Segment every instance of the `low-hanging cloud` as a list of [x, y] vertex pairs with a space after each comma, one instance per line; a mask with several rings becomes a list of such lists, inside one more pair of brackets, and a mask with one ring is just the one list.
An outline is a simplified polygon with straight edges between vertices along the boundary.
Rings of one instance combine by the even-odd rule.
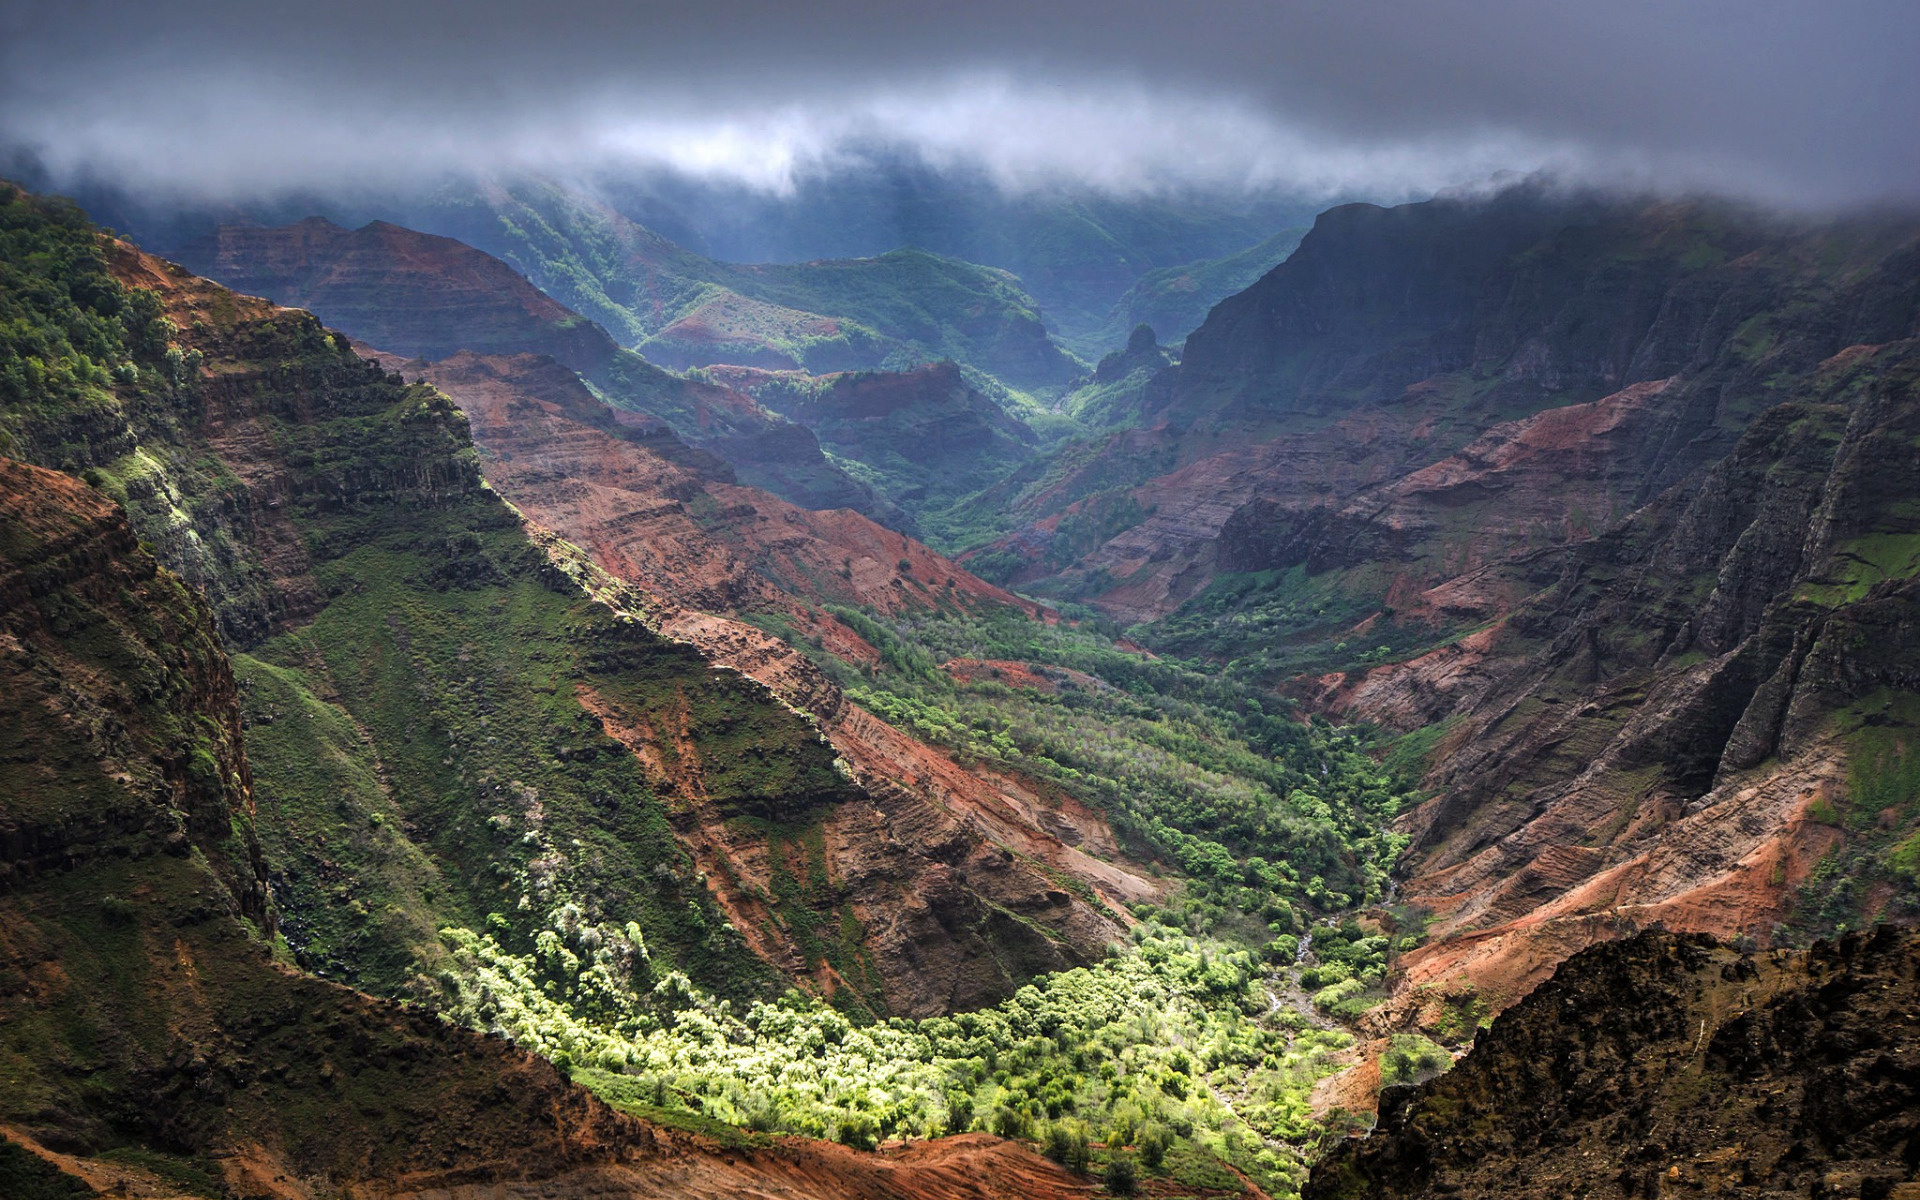
[[879, 148], [986, 175], [1011, 192], [1068, 187], [1119, 193], [1195, 188], [1403, 197], [1472, 183], [1499, 171], [1548, 171], [1580, 182], [1716, 190], [1802, 206], [1920, 198], [1920, 86], [1907, 60], [1920, 41], [1920, 5], [1884, 0], [1551, 3], [1546, 0], [1306, 0], [1171, 6], [1135, 2], [927, 6], [834, 0], [803, 6], [749, 1], [694, 11], [585, 0], [557, 9], [486, 0], [457, 4], [354, 1], [322, 9], [222, 2], [128, 6], [0, 1], [0, 142], [32, 154], [57, 178], [90, 178], [203, 199], [294, 190], [388, 187], [453, 174], [523, 170], [570, 173], [657, 169], [778, 192]]

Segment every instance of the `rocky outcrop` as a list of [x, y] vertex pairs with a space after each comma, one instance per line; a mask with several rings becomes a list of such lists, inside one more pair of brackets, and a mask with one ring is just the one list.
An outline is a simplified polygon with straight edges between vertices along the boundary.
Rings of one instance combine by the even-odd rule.
[[1806, 951], [1741, 954], [1699, 937], [1649, 935], [1577, 954], [1532, 995], [1496, 1020], [1454, 1070], [1428, 1083], [1385, 1093], [1376, 1133], [1340, 1146], [1315, 1168], [1302, 1194], [1308, 1199], [1533, 1196], [1661, 1197], [1705, 1192], [1755, 1196], [1903, 1197], [1920, 1190], [1915, 1148], [1920, 1128], [1920, 1030], [1913, 1001], [1920, 992], [1920, 936], [1882, 927]]

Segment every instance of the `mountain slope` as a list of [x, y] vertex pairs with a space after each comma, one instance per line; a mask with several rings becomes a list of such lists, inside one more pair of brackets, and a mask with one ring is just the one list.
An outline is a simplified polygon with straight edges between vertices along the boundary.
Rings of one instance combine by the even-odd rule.
[[[264, 869], [250, 827], [253, 813], [235, 684], [202, 605], [141, 549], [118, 506], [72, 478], [0, 459], [6, 646], [4, 819], [9, 829], [5, 892], [0, 893], [0, 1008], [8, 1025], [0, 1120], [84, 1153], [132, 1140], [178, 1155], [213, 1159], [251, 1195], [276, 1172], [356, 1181], [436, 1168], [438, 1155], [459, 1152], [462, 1168], [482, 1175], [516, 1159], [533, 1172], [570, 1153], [583, 1163], [621, 1122], [523, 1053], [291, 972], [270, 961]], [[469, 1129], [429, 1114], [464, 1112]]]
[[[15, 452], [91, 471], [161, 554], [206, 589], [243, 683], [289, 935], [311, 964], [396, 991], [438, 991], [432, 972], [448, 965], [441, 927], [481, 930], [515, 953], [532, 953], [550, 927], [598, 940], [596, 959], [620, 989], [679, 968], [722, 995], [760, 992], [772, 974], [751, 947], [788, 947], [769, 957], [850, 1004], [915, 1008], [1007, 994], [1031, 973], [1093, 958], [1116, 933], [1114, 921], [1026, 865], [981, 876], [994, 893], [1031, 906], [1019, 919], [957, 880], [947, 924], [922, 931], [929, 952], [951, 946], [955, 965], [936, 993], [922, 992], [908, 963], [875, 960], [869, 940], [896, 936], [884, 907], [867, 915], [838, 890], [775, 891], [735, 911], [724, 875], [700, 877], [701, 829], [692, 809], [821, 851], [811, 830], [835, 813], [875, 821], [871, 795], [845, 778], [814, 725], [748, 678], [714, 670], [695, 647], [663, 637], [647, 599], [612, 586], [558, 539], [535, 537], [480, 478], [465, 419], [439, 394], [366, 363], [308, 316], [238, 296], [119, 244], [109, 248], [113, 277], [85, 293], [152, 297], [151, 327], [186, 344], [133, 364], [126, 394], [86, 383], [89, 406], [49, 401], [1, 413]], [[888, 840], [869, 830], [849, 851], [882, 884], [904, 863], [922, 870], [916, 839]], [[989, 836], [952, 829], [933, 836], [943, 856], [998, 855]], [[68, 247], [79, 270], [104, 270], [87, 233]], [[914, 557], [898, 536], [867, 527], [886, 555]], [[82, 363], [89, 379], [114, 383], [105, 369]], [[40, 210], [15, 197], [28, 225]]]
[[182, 249], [182, 262], [237, 289], [309, 311], [369, 342], [414, 356], [440, 359], [465, 349], [480, 353], [541, 353], [553, 356], [586, 375], [602, 371], [618, 348], [603, 330], [548, 297], [504, 263], [457, 243], [379, 221], [351, 231], [316, 216], [286, 227], [224, 226]]
[[1770, 409], [1697, 488], [1666, 496], [1571, 558], [1557, 581], [1444, 667], [1446, 684], [1422, 686], [1439, 664], [1421, 658], [1358, 685], [1353, 708], [1448, 719], [1457, 745], [1436, 759], [1428, 780], [1441, 795], [1409, 818], [1408, 897], [1442, 914], [1430, 962], [1409, 959], [1409, 979], [1429, 979], [1469, 965], [1495, 992], [1538, 978], [1537, 944], [1570, 946], [1651, 921], [1764, 940], [1871, 919], [1920, 915], [1911, 843], [1920, 835], [1920, 809], [1910, 792], [1912, 731], [1920, 703], [1911, 630], [1920, 611], [1920, 560], [1913, 555], [1916, 437], [1920, 437], [1920, 348], [1910, 341], [1842, 356], [1802, 401]]
[[760, 403], [815, 432], [828, 452], [870, 484], [881, 497], [914, 517], [934, 537], [971, 524], [967, 514], [953, 514], [954, 505], [994, 484], [1035, 456], [1037, 437], [1031, 428], [1010, 416], [969, 383], [954, 363], [940, 363], [901, 372], [854, 372], [816, 377], [717, 367], [705, 373], [755, 397]]
[[183, 257], [195, 268], [238, 290], [311, 311], [365, 343], [410, 358], [438, 359], [459, 352], [550, 355], [593, 384], [613, 404], [662, 419], [686, 440], [713, 450], [749, 479], [810, 507], [874, 507], [871, 493], [824, 460], [811, 434], [768, 413], [740, 393], [675, 377], [616, 345], [603, 329], [554, 301], [503, 262], [461, 243], [378, 221], [351, 232], [314, 217], [286, 227], [225, 226], [185, 247]]
[[[1910, 319], [1913, 224], [1892, 219], [1800, 227], [1706, 203], [1670, 205], [1565, 199], [1519, 190], [1487, 202], [1437, 201], [1390, 210], [1355, 205], [1327, 213], [1293, 256], [1248, 291], [1220, 305], [1189, 342], [1180, 368], [1154, 385], [1141, 418], [1177, 468], [1143, 484], [1129, 466], [1140, 454], [1123, 438], [1081, 451], [1073, 488], [1030, 488], [1013, 502], [1033, 524], [1017, 537], [1023, 545], [1045, 545], [1041, 520], [1123, 490], [1147, 517], [1085, 554], [1052, 587], [1080, 594], [1129, 619], [1162, 617], [1193, 597], [1218, 573], [1284, 567], [1293, 552], [1235, 554], [1254, 527], [1325, 522], [1347, 502], [1370, 512], [1371, 492], [1454, 455], [1498, 424], [1604, 398], [1632, 384], [1676, 379], [1656, 398], [1634, 465], [1645, 482], [1617, 499], [1630, 507], [1726, 453], [1748, 421], [1844, 346], [1900, 338]], [[1593, 530], [1570, 505], [1548, 495], [1535, 524]], [[1353, 589], [1378, 608], [1386, 578]], [[1441, 542], [1465, 531], [1439, 527], [1427, 539]]]
[[565, 1080], [550, 1064], [503, 1042], [299, 973], [274, 960], [263, 867], [249, 827], [254, 814], [238, 693], [205, 607], [141, 547], [119, 506], [73, 478], [0, 457], [0, 675], [0, 726], [8, 742], [0, 785], [0, 1016], [10, 1033], [0, 1051], [0, 1116], [9, 1185], [63, 1180], [77, 1192], [191, 1197], [463, 1196], [506, 1188], [537, 1197], [736, 1195], [764, 1191], [809, 1197], [1066, 1196], [1076, 1190], [1064, 1172], [1015, 1147], [977, 1135], [885, 1160], [815, 1143], [729, 1147], [620, 1116]]

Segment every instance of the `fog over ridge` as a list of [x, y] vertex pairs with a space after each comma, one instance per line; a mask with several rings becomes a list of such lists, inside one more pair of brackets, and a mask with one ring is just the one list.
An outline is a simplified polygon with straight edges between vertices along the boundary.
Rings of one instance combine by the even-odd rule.
[[1498, 171], [1547, 172], [1581, 183], [1724, 192], [1801, 207], [1920, 199], [1920, 78], [1909, 65], [1920, 44], [1920, 6], [1891, 0], [1705, 0], [1574, 5], [1514, 0], [1219, 1], [1190, 7], [1077, 0], [1038, 6], [988, 0], [961, 8], [838, 0], [803, 7], [750, 0], [702, 9], [580, 0], [554, 7], [497, 1], [267, 6], [222, 0], [141, 5], [0, 0], [0, 146], [31, 155], [57, 179], [103, 179], [199, 199], [314, 188], [382, 187], [435, 175], [659, 169], [779, 193], [803, 176], [859, 165], [863, 147], [888, 146], [936, 166], [982, 172], [1009, 192], [1071, 187], [1124, 195], [1192, 188], [1403, 198], [1470, 183]]

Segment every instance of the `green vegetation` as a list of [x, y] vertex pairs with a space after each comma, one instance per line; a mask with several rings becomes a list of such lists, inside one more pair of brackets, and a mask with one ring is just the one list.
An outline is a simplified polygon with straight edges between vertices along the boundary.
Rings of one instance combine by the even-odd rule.
[[[1227, 675], [1122, 649], [1091, 629], [1042, 624], [1014, 614], [976, 617], [931, 614], [885, 619], [834, 609], [881, 652], [881, 665], [871, 672], [826, 659], [852, 698], [882, 717], [985, 768], [1011, 771], [1066, 792], [1105, 813], [1119, 834], [1180, 868], [1222, 913], [1256, 914], [1291, 931], [1306, 918], [1294, 909], [1328, 912], [1378, 900], [1403, 838], [1382, 828], [1403, 802], [1357, 732], [1299, 720], [1288, 708]], [[989, 677], [961, 680], [939, 666], [953, 659], [1012, 660], [1037, 666], [1051, 679], [1052, 691], [1008, 686]]]
[[1390, 1048], [1381, 1061], [1381, 1087], [1419, 1083], [1444, 1071], [1451, 1064], [1451, 1057], [1444, 1048], [1421, 1034], [1395, 1034], [1390, 1040]]
[[0, 452], [21, 453], [12, 443], [25, 436], [29, 419], [49, 423], [47, 455], [63, 465], [77, 455], [66, 443], [84, 436], [92, 421], [109, 417], [119, 407], [113, 391], [119, 387], [146, 397], [162, 397], [198, 369], [200, 358], [170, 345], [176, 331], [151, 291], [125, 289], [109, 274], [98, 236], [81, 211], [67, 200], [32, 197], [0, 181]]
[[[1141, 906], [1132, 943], [1100, 965], [1040, 978], [994, 1009], [916, 1021], [876, 1021], [792, 994], [777, 1002], [720, 999], [688, 978], [639, 931], [568, 913], [527, 944], [460, 927], [442, 932], [451, 961], [442, 976], [453, 1015], [549, 1055], [612, 1102], [642, 1115], [701, 1128], [735, 1126], [754, 1134], [789, 1131], [868, 1147], [881, 1140], [979, 1128], [1033, 1141], [1076, 1169], [1193, 1179], [1224, 1158], [1280, 1194], [1292, 1194], [1327, 1128], [1308, 1113], [1305, 1095], [1352, 1041], [1337, 1025], [1379, 1002], [1394, 944], [1346, 910], [1379, 897], [1401, 839], [1380, 829], [1401, 800], [1358, 734], [1271, 713], [1244, 687], [1183, 665], [1124, 650], [1091, 629], [1045, 625], [1020, 615], [892, 617], [833, 609], [881, 653], [871, 671], [821, 657], [858, 703], [983, 769], [1006, 771], [1101, 808], [1137, 850], [1179, 867], [1189, 882], [1164, 908]], [[1021, 661], [1053, 690], [1006, 686], [983, 670], [941, 669], [954, 659]]]
[[[1223, 663], [1252, 681], [1272, 682], [1302, 674], [1314, 674], [1407, 659], [1472, 631], [1467, 627], [1438, 631], [1424, 622], [1396, 622], [1393, 608], [1381, 606], [1385, 574], [1372, 566], [1310, 574], [1304, 564], [1284, 569], [1220, 574], [1200, 593], [1167, 617], [1129, 633], [1159, 651]], [[1348, 632], [1376, 612], [1381, 616], [1362, 632]]]
[[1064, 410], [1084, 426], [1095, 430], [1125, 427], [1139, 422], [1144, 412], [1148, 386], [1158, 370], [1153, 366], [1141, 365], [1110, 379], [1098, 379], [1072, 390], [1062, 401]]
[[913, 1021], [897, 1019], [865, 1025], [797, 994], [742, 1009], [698, 990], [676, 973], [587, 1022], [548, 995], [533, 964], [482, 939], [453, 936], [457, 954], [469, 963], [455, 1016], [513, 1038], [571, 1066], [576, 1078], [628, 1111], [700, 1129], [719, 1123], [761, 1133], [788, 1131], [869, 1148], [879, 1140], [981, 1129], [1034, 1141], [1067, 1164], [1085, 1170], [1097, 1141], [1111, 1148], [1137, 1147], [1145, 1170], [1157, 1171], [1176, 1144], [1233, 1162], [1278, 1192], [1292, 1193], [1323, 1130], [1307, 1110], [1311, 1084], [1335, 1068], [1352, 1039], [1270, 999], [1260, 957], [1215, 941], [1198, 939], [1149, 919], [1136, 927], [1132, 944], [1101, 965], [1047, 976], [991, 1010]]
[[1874, 585], [1890, 579], [1905, 579], [1920, 575], [1920, 533], [1879, 531], [1847, 541], [1833, 548], [1832, 559], [1837, 568], [1827, 578], [1802, 584], [1801, 596], [1826, 605], [1848, 604], [1862, 600]]
[[1840, 837], [1795, 892], [1792, 912], [1781, 931], [1790, 941], [1802, 944], [1887, 918], [1910, 920], [1920, 915], [1920, 738], [1920, 696], [1887, 690], [1866, 697], [1833, 718], [1845, 733], [1848, 767], [1847, 787], [1841, 796], [1817, 796], [1808, 806], [1809, 819], [1835, 827]]

